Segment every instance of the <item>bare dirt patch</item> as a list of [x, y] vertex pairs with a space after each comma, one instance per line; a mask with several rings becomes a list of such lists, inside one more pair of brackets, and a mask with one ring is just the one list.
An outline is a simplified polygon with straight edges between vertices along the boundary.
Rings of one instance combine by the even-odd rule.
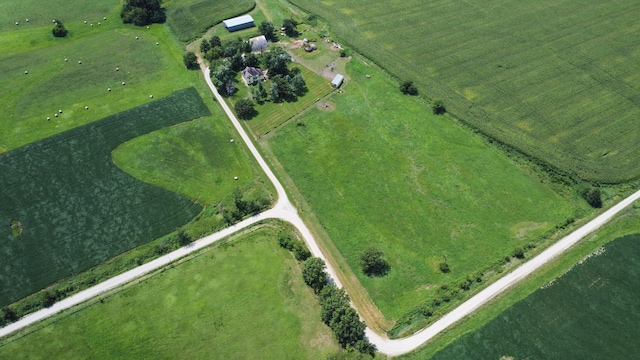
[[330, 112], [335, 110], [335, 104], [334, 104], [330, 102], [319, 102], [318, 101], [317, 106], [320, 110]]

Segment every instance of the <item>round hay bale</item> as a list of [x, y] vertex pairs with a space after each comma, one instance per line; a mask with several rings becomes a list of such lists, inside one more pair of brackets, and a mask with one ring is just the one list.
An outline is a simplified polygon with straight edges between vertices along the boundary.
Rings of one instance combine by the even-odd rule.
[[159, 45], [159, 42], [156, 42], [156, 45]]
[[91, 23], [90, 26], [93, 27], [93, 23]]
[[57, 111], [60, 113], [64, 112], [60, 109], [60, 110]]
[[108, 19], [106, 17], [102, 17], [104, 18], [102, 19], [106, 21]]
[[54, 19], [53, 18], [52, 23], [56, 23], [56, 20]]
[[371, 78], [371, 75], [370, 74], [366, 74], [365, 77], [367, 78]]
[[84, 24], [87, 24], [87, 21], [85, 19]]
[[125, 82], [123, 80], [122, 85], [125, 85]]
[[119, 71], [119, 67], [117, 67], [116, 66], [115, 71]]
[[82, 64], [82, 61], [78, 61], [78, 64]]
[[26, 22], [29, 22], [29, 19], [25, 19]]
[[101, 24], [100, 22], [97, 23], [99, 27]]
[[238, 180], [238, 177], [236, 176], [235, 175], [234, 180]]
[[140, 37], [136, 36], [135, 39], [138, 40], [139, 38]]
[[19, 22], [15, 22], [15, 25], [19, 25]]
[[67, 62], [68, 62], [68, 58], [65, 58], [64, 61]]
[[230, 143], [233, 143], [234, 141], [234, 139], [232, 139], [231, 138]]
[[150, 29], [150, 27], [148, 26], [145, 28]]
[[28, 71], [25, 71], [24, 74], [28, 74]]
[[58, 117], [58, 114], [56, 113], [53, 115], [56, 117]]
[[50, 121], [51, 118], [49, 117], [47, 117], [47, 121]]
[[149, 95], [149, 98], [153, 98], [153, 95]]
[[109, 93], [111, 90], [110, 86], [108, 89]]
[[85, 106], [85, 109], [88, 110], [90, 108], [87, 106]]

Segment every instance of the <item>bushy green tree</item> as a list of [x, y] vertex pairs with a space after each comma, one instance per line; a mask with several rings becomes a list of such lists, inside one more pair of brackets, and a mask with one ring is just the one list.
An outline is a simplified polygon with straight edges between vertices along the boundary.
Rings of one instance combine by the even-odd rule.
[[363, 271], [366, 275], [371, 276], [384, 276], [389, 272], [390, 268], [389, 264], [385, 258], [382, 251], [375, 247], [369, 247], [362, 252], [360, 258], [360, 263]]
[[596, 188], [585, 188], [582, 192], [582, 197], [586, 200], [588, 204], [594, 208], [601, 208], [603, 204], [602, 205], [602, 201], [600, 189]]
[[418, 95], [418, 91], [412, 81], [407, 80], [403, 82], [400, 86], [400, 90], [403, 94], [410, 95]]
[[181, 229], [178, 233], [177, 235], [178, 245], [183, 246], [185, 246], [189, 244], [193, 241], [192, 237], [185, 232], [185, 231]]
[[267, 69], [269, 77], [272, 77], [276, 75], [287, 75], [289, 72], [287, 65], [291, 62], [291, 56], [287, 52], [279, 48], [277, 48], [265, 54], [264, 58], [264, 62]]
[[293, 252], [296, 259], [296, 260], [301, 261], [305, 261], [312, 256], [310, 252], [302, 241], [295, 241], [293, 245]]
[[292, 37], [298, 36], [298, 32], [296, 28], [298, 24], [299, 23], [292, 19], [284, 19], [282, 27], [284, 28], [284, 32], [287, 36]]
[[186, 52], [183, 56], [183, 61], [185, 65], [186, 68], [190, 70], [195, 70], [199, 69], [199, 65], [195, 53], [188, 51], [190, 52]]
[[444, 114], [446, 111], [446, 109], [442, 100], [435, 100], [432, 107], [432, 110], [434, 114], [439, 115]]
[[270, 41], [274, 42], [278, 41], [278, 38], [275, 31], [275, 27], [272, 22], [264, 21], [259, 24], [258, 30], [260, 34], [264, 35], [267, 40]]
[[234, 107], [237, 114], [239, 118], [244, 119], [250, 119], [255, 113], [254, 104], [252, 100], [245, 98], [236, 102]]
[[120, 15], [124, 23], [133, 23], [134, 25], [141, 26], [148, 25], [154, 23], [164, 23], [166, 20], [166, 14], [165, 9], [161, 7], [161, 0], [124, 0], [123, 6]]
[[325, 268], [325, 264], [323, 260], [316, 257], [312, 257], [307, 259], [304, 263], [302, 270], [303, 281], [304, 280], [306, 284], [312, 288], [316, 294], [320, 293], [327, 284], [327, 275], [324, 270]]
[[67, 37], [65, 36], [69, 33], [68, 32], [61, 21], [57, 20], [56, 21], [55, 25], [52, 31], [53, 36], [56, 37]]
[[524, 249], [521, 247], [516, 247], [513, 254], [516, 258], [523, 259], [525, 256]]

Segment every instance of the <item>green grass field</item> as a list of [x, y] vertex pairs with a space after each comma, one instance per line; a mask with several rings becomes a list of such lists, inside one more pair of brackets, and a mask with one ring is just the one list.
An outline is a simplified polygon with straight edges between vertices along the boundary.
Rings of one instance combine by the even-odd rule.
[[167, 10], [167, 23], [170, 27], [179, 41], [186, 42], [190, 41], [203, 34], [211, 27], [228, 18], [238, 16], [248, 12], [254, 8], [256, 3], [252, 0], [171, 0], [163, 3]]
[[77, 273], [141, 244], [148, 242], [176, 229], [189, 221], [201, 211], [202, 207], [179, 195], [139, 181], [117, 168], [112, 161], [111, 151], [127, 140], [158, 129], [211, 114], [195, 89], [187, 89], [170, 96], [22, 147], [0, 156], [0, 186], [3, 190], [0, 202], [0, 223], [11, 224], [12, 220], [19, 220], [23, 230], [19, 237], [14, 237], [8, 225], [1, 237], [0, 250], [4, 259], [0, 274], [0, 306], [6, 305], [63, 278]]
[[[0, 5], [0, 32], [20, 30], [27, 28], [31, 29], [39, 27], [45, 27], [49, 28], [49, 35], [53, 26], [52, 19], [60, 19], [63, 23], [72, 22], [77, 22], [85, 20], [91, 20], [102, 21], [103, 17], [107, 17], [115, 11], [119, 11], [120, 0], [105, 0], [98, 2], [91, 0], [76, 0], [72, 1], [56, 0], [50, 0], [45, 2], [41, 0], [26, 0], [14, 1], [10, 0], [4, 1]], [[121, 21], [118, 15], [117, 19], [109, 17], [108, 20], [114, 20]], [[14, 24], [19, 21], [19, 25]], [[29, 18], [29, 22], [25, 21]]]
[[320, 309], [312, 291], [303, 282], [299, 265], [290, 253], [278, 246], [276, 237], [277, 229], [265, 227], [205, 252], [190, 260], [169, 268], [139, 283], [76, 311], [66, 312], [28, 330], [27, 335], [19, 334], [0, 342], [0, 358], [129, 358], [134, 359], [149, 358], [292, 359], [322, 359], [339, 349], [330, 330], [320, 320]]
[[[209, 117], [192, 122], [164, 129], [138, 137], [118, 147], [113, 154], [114, 162], [123, 170], [141, 180], [184, 195], [206, 205], [215, 205], [223, 198], [231, 195], [234, 188], [247, 188], [253, 184], [254, 176], [251, 166], [245, 161], [241, 144], [231, 141], [220, 118]], [[237, 176], [238, 180], [233, 179]]]
[[636, 357], [640, 350], [640, 345], [636, 340], [640, 335], [640, 314], [637, 308], [637, 300], [640, 295], [640, 235], [636, 234], [617, 239], [603, 247], [605, 251], [583, 262], [545, 288], [537, 291], [512, 307], [474, 333], [465, 336], [435, 355], [432, 359], [498, 359], [505, 355], [515, 359], [564, 359], [568, 358], [591, 359], [628, 359]]
[[[313, 105], [317, 99], [322, 98], [328, 94], [333, 90], [330, 84], [330, 80], [323, 77], [315, 73], [303, 66], [297, 66], [301, 71], [304, 77], [308, 90], [304, 96], [298, 97], [296, 101], [288, 102], [275, 103], [268, 101], [261, 105], [257, 104], [254, 107], [258, 114], [250, 120], [244, 122], [253, 134], [257, 137], [264, 135], [291, 118]], [[232, 104], [241, 99], [246, 98], [249, 91], [246, 85], [240, 81], [238, 85], [239, 91], [230, 98]], [[269, 89], [270, 81], [267, 81], [264, 85], [265, 89]]]
[[[182, 53], [166, 26], [153, 25], [150, 29], [122, 25], [117, 12], [112, 11], [101, 26], [86, 24], [81, 20], [64, 22], [70, 33], [65, 39], [52, 38], [50, 25], [22, 30], [0, 32], [0, 81], [4, 84], [0, 89], [0, 108], [4, 109], [0, 121], [0, 153], [148, 102], [150, 94], [158, 98], [196, 84], [199, 80], [195, 73], [185, 71], [182, 62]], [[53, 117], [58, 110], [64, 110], [58, 117]], [[89, 19], [96, 24], [101, 18]], [[81, 14], [74, 14], [76, 18], [82, 19]]]
[[[268, 139], [268, 145], [302, 193], [320, 222], [383, 314], [392, 319], [397, 319], [419, 303], [434, 296], [441, 284], [453, 284], [511, 254], [515, 247], [539, 240], [540, 236], [574, 214], [572, 205], [498, 152], [447, 119], [426, 112], [424, 104], [400, 93], [396, 85], [379, 70], [356, 58], [347, 64], [348, 81], [342, 94], [337, 93], [327, 99], [328, 109], [314, 108], [299, 118], [306, 126], [291, 123], [281, 128]], [[385, 253], [391, 263], [391, 272], [384, 278], [370, 278], [363, 275], [358, 264], [359, 255], [368, 245], [376, 245]], [[444, 275], [437, 268], [445, 255], [452, 269], [451, 273]]]
[[640, 176], [640, 148], [636, 145], [640, 137], [636, 119], [640, 116], [640, 77], [637, 72], [640, 56], [635, 35], [640, 28], [637, 20], [640, 10], [632, 0], [594, 4], [571, 0], [526, 2], [496, 1], [489, 3], [481, 1], [443, 1], [426, 3], [420, 0], [340, 3], [333, 1], [293, 0], [294, 4], [329, 21], [335, 35], [401, 79], [413, 79], [427, 97], [443, 99], [449, 111], [486, 133], [556, 166], [586, 179], [605, 182], [620, 182]]

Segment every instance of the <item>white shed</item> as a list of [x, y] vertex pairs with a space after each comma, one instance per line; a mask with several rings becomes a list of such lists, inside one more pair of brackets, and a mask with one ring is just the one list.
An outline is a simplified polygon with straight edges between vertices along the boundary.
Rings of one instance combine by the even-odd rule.
[[344, 76], [340, 74], [337, 74], [333, 79], [331, 82], [332, 87], [337, 88], [339, 88], [342, 84], [344, 80]]

